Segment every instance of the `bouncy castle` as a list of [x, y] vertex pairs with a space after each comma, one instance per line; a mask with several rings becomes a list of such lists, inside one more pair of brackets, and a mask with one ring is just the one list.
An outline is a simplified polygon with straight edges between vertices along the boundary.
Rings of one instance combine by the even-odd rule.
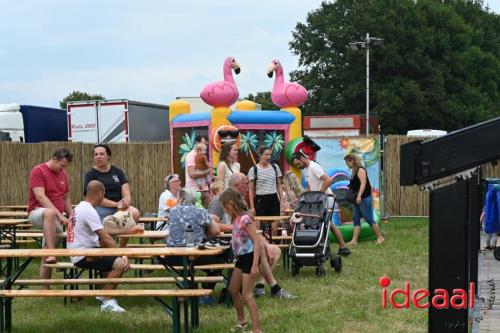
[[[283, 172], [291, 170], [301, 179], [301, 172], [291, 164], [291, 154], [300, 150], [312, 160], [319, 162], [332, 179], [331, 189], [337, 194], [347, 189], [350, 177], [350, 173], [342, 158], [349, 153], [355, 153], [360, 156], [366, 167], [373, 188], [375, 217], [378, 221], [379, 192], [379, 168], [380, 150], [377, 138], [312, 138], [321, 148], [320, 152], [312, 149], [302, 135], [302, 120], [300, 106], [308, 99], [307, 90], [299, 84], [285, 81], [283, 67], [278, 59], [273, 60], [268, 68], [268, 77], [274, 77], [274, 83], [271, 95], [273, 103], [282, 109], [278, 110], [256, 110], [256, 104], [250, 101], [238, 101], [239, 93], [232, 73], [240, 74], [240, 66], [234, 57], [227, 57], [223, 65], [223, 80], [210, 83], [201, 90], [200, 96], [204, 102], [213, 107], [210, 112], [191, 113], [189, 103], [181, 100], [170, 103], [170, 134], [172, 170], [184, 180], [185, 156], [193, 149], [196, 135], [202, 135], [209, 138], [208, 157], [215, 173], [219, 160], [219, 151], [225, 142], [235, 142], [239, 147], [238, 160], [241, 166], [241, 172], [246, 174], [251, 167], [257, 163], [256, 149], [261, 145], [271, 146], [274, 161]], [[352, 227], [342, 222], [350, 221], [352, 206], [343, 202], [340, 212], [334, 213], [334, 222], [341, 226], [347, 242], [352, 236]], [[369, 228], [367, 236], [371, 236], [371, 229]]]
[[285, 163], [285, 147], [292, 140], [302, 136], [301, 110], [297, 107], [307, 100], [307, 90], [296, 83], [284, 82], [283, 69], [278, 60], [273, 60], [268, 70], [268, 76], [276, 75], [272, 96], [273, 101], [282, 110], [256, 110], [255, 103], [248, 101], [242, 101], [235, 104], [235, 110], [231, 110], [230, 106], [238, 100], [239, 93], [233, 77], [233, 73], [240, 73], [240, 67], [234, 58], [230, 57], [224, 61], [223, 70], [224, 80], [211, 83], [203, 88], [200, 95], [205, 102], [214, 108], [209, 112], [201, 113], [191, 113], [189, 103], [179, 100], [170, 104], [171, 158], [174, 172], [178, 173], [183, 180], [184, 172], [184, 162], [186, 154], [193, 148], [196, 135], [203, 135], [209, 138], [208, 157], [215, 171], [219, 160], [219, 152], [223, 144], [227, 142], [236, 142], [239, 147], [239, 162], [241, 166], [241, 171], [245, 173], [257, 162], [256, 148], [260, 145], [266, 145], [272, 148], [273, 159], [283, 171], [293, 169], [300, 177], [300, 172], [288, 163]]

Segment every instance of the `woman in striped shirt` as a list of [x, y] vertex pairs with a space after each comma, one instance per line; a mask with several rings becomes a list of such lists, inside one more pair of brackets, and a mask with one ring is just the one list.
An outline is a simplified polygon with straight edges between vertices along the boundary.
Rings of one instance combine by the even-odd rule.
[[[248, 175], [250, 183], [249, 197], [250, 205], [250, 210], [255, 212], [257, 216], [280, 216], [280, 202], [282, 202], [282, 196], [283, 192], [281, 180], [282, 174], [279, 166], [271, 162], [272, 150], [266, 146], [260, 146], [257, 150], [259, 157], [259, 162], [249, 170]], [[275, 235], [277, 234], [278, 223], [272, 223], [272, 234]]]

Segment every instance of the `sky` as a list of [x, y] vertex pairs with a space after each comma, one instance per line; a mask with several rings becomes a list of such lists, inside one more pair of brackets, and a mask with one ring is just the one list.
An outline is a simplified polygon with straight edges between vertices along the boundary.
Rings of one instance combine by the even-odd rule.
[[[286, 74], [298, 67], [298, 59], [288, 48], [297, 22], [305, 22], [307, 13], [318, 8], [322, 0], [205, 0], [186, 0], [182, 1], [164, 0], [0, 0], [0, 104], [13, 103], [58, 107], [59, 101], [74, 90], [104, 95], [107, 99], [127, 99], [167, 105], [179, 96], [197, 96], [206, 84], [222, 79], [222, 63], [227, 56], [235, 57], [241, 66], [241, 73], [235, 77], [241, 97], [261, 91], [270, 91], [274, 80], [266, 77], [266, 69], [273, 58], [280, 59]], [[492, 10], [500, 14], [500, 0], [486, 0]]]

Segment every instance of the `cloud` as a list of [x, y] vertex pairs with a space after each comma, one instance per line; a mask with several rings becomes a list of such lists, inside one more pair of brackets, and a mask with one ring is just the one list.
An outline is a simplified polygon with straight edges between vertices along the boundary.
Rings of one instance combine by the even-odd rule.
[[319, 6], [320, 0], [311, 1], [291, 0], [218, 1], [188, 0], [182, 2], [150, 1], [142, 3], [134, 0], [112, 1], [18, 0], [0, 9], [0, 33], [3, 37], [0, 53], [3, 67], [0, 73], [0, 103], [14, 102], [54, 106], [71, 91], [76, 90], [102, 94], [108, 98], [126, 98], [150, 102], [168, 103], [177, 96], [197, 96], [205, 84], [222, 79], [222, 63], [226, 56], [235, 56], [242, 66], [242, 73], [235, 78], [242, 97], [250, 93], [270, 90], [273, 81], [266, 76], [265, 70], [270, 60], [276, 57], [282, 61], [286, 72], [296, 68], [297, 60], [287, 48], [296, 21], [304, 19], [308, 11]]

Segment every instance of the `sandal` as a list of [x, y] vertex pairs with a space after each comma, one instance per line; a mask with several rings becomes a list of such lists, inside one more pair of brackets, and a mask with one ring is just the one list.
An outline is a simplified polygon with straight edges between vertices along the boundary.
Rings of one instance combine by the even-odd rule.
[[237, 324], [233, 326], [230, 330], [230, 332], [246, 332], [247, 330], [247, 322], [240, 323], [238, 322]]
[[47, 264], [55, 264], [57, 262], [56, 257], [52, 256], [48, 256], [50, 257], [46, 257], [45, 262]]

